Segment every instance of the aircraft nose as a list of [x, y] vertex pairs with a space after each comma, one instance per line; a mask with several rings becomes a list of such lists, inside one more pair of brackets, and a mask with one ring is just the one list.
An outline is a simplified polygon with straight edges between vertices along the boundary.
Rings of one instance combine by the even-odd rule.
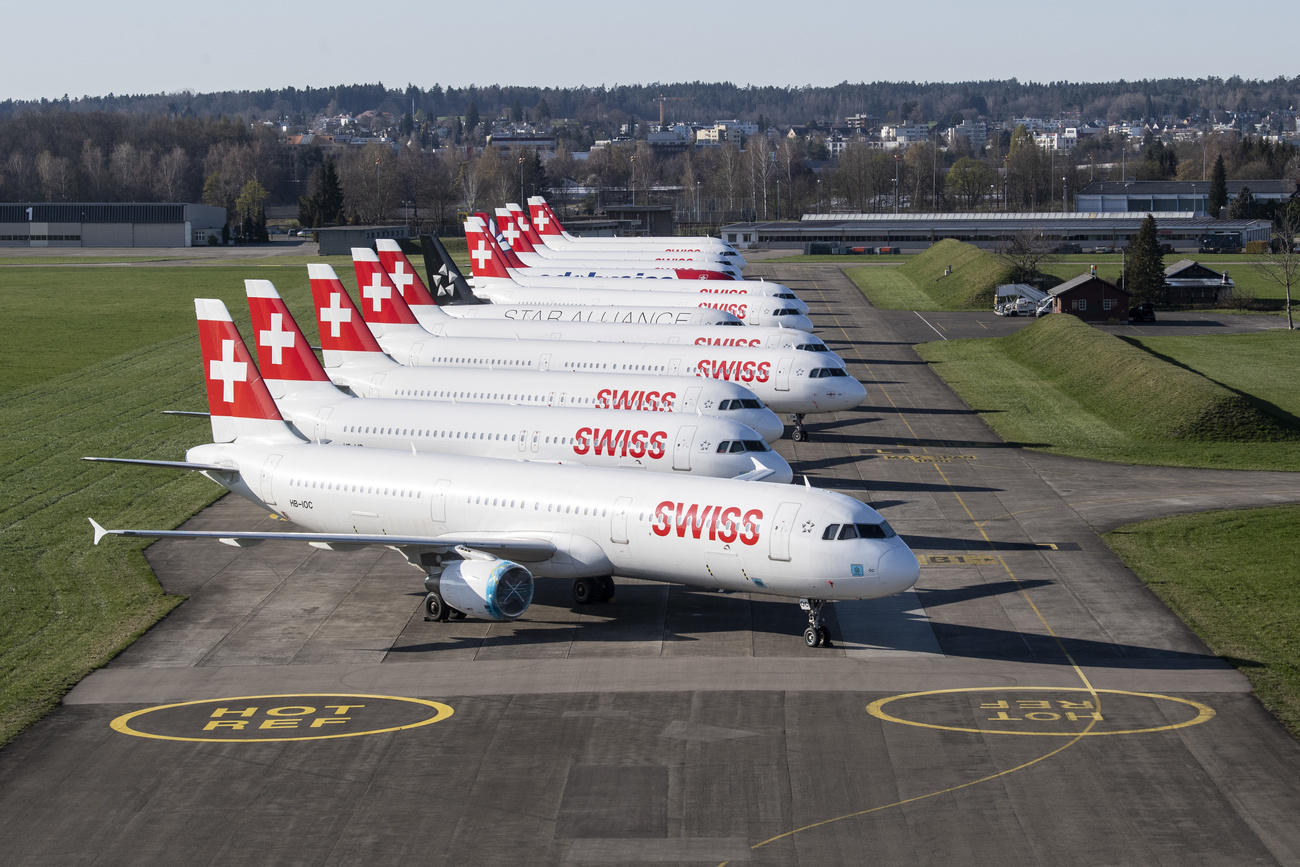
[[744, 420], [746, 424], [752, 428], [767, 442], [774, 442], [780, 439], [784, 433], [784, 424], [776, 414], [769, 409], [758, 410], [751, 410]]
[[784, 317], [781, 324], [786, 327], [794, 328], [811, 333], [814, 329], [810, 318], [805, 315], [799, 315]]
[[895, 538], [890, 546], [880, 558], [877, 568], [878, 580], [884, 589], [890, 594], [904, 591], [912, 587], [919, 578], [919, 563], [915, 555], [907, 545], [899, 539]]
[[777, 484], [789, 484], [793, 479], [793, 471], [789, 463], [779, 453], [772, 451], [759, 458], [759, 463], [773, 471], [771, 475], [761, 481]]

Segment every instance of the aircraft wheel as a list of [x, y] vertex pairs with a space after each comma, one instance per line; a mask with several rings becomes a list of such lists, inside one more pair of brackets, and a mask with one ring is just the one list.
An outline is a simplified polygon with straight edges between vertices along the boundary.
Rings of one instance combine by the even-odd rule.
[[595, 583], [589, 578], [579, 578], [574, 580], [572, 587], [572, 593], [574, 601], [577, 605], [587, 605], [593, 601], [596, 593]]
[[821, 630], [809, 626], [804, 632], [804, 640], [807, 647], [812, 648], [817, 647], [820, 643], [822, 639]]
[[466, 618], [466, 613], [457, 609], [449, 609], [451, 618], [458, 620], [462, 620]]
[[596, 580], [599, 586], [598, 595], [598, 601], [605, 602], [609, 602], [613, 601], [615, 594], [616, 586], [611, 576], [602, 576]]
[[425, 621], [440, 621], [445, 622], [448, 618], [449, 612], [449, 608], [438, 592], [428, 592], [424, 604], [426, 610]]
[[792, 441], [799, 442], [806, 440], [807, 436], [803, 426], [796, 426], [793, 430], [791, 435]]
[[820, 646], [824, 648], [828, 648], [832, 647], [831, 637], [828, 628], [823, 626], [818, 629]]

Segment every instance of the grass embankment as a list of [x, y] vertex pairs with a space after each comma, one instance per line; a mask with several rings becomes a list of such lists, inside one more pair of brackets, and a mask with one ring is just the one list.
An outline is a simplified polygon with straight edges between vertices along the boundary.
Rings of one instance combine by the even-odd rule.
[[1210, 513], [1156, 520], [1119, 528], [1103, 538], [1134, 572], [1219, 655], [1235, 662], [1248, 677], [1261, 701], [1298, 737], [1300, 732], [1300, 595], [1293, 564], [1300, 562], [1300, 506]]
[[[305, 268], [260, 267], [252, 263], [233, 267], [52, 267], [0, 269], [0, 298], [7, 315], [6, 335], [0, 353], [0, 573], [5, 610], [0, 622], [0, 744], [48, 711], [73, 683], [112, 657], [180, 600], [164, 596], [141, 554], [143, 541], [116, 539], [92, 548], [88, 515], [112, 526], [173, 527], [213, 500], [222, 491], [197, 474], [83, 462], [82, 455], [181, 459], [187, 447], [210, 439], [207, 421], [159, 415], [160, 409], [205, 409], [192, 298], [222, 297], [247, 339], [249, 333], [243, 278], [271, 278], [312, 340], [316, 335]], [[350, 269], [339, 268], [340, 277], [351, 286]]]
[[[1008, 265], [994, 254], [969, 244], [945, 238], [924, 252], [911, 257], [896, 268], [866, 267], [845, 267], [844, 271], [874, 306], [884, 309], [935, 310], [991, 310], [996, 286], [1007, 281]], [[950, 266], [952, 273], [944, 274]]]
[[1264, 392], [1281, 372], [1293, 369], [1294, 344], [1267, 335], [1250, 363], [1224, 363], [1218, 371], [1219, 383], [1090, 326], [1069, 315], [1053, 315], [1005, 338], [930, 343], [918, 348], [921, 355], [1005, 440], [1078, 457], [1131, 463], [1251, 469], [1300, 469], [1300, 431], [1293, 425], [1300, 408], [1296, 393], [1275, 389], [1266, 404], [1247, 396]]

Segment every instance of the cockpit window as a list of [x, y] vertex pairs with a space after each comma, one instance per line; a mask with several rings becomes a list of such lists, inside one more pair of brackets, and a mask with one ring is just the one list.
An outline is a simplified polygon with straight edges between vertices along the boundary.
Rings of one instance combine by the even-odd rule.
[[749, 399], [737, 399], [744, 409], [761, 409], [762, 407], [760, 400], [751, 398]]
[[824, 344], [816, 343], [797, 344], [796, 349], [800, 351], [823, 352], [829, 351]]
[[809, 378], [841, 377], [845, 377], [849, 374], [842, 368], [813, 368], [809, 374]]
[[764, 452], [769, 450], [769, 448], [765, 442], [761, 440], [747, 440], [743, 441], [745, 451], [752, 452]]
[[825, 540], [873, 539], [893, 538], [896, 534], [888, 522], [882, 520], [880, 523], [864, 523], [834, 524], [828, 525], [821, 537]]
[[772, 297], [775, 297], [788, 300], [793, 300], [797, 297], [795, 294], [788, 292], [778, 293]]
[[725, 321], [714, 323], [715, 325], [724, 326], [741, 326], [745, 324], [740, 321]]
[[788, 308], [779, 308], [773, 312], [773, 316], [785, 316], [798, 315], [798, 311], [796, 309]]

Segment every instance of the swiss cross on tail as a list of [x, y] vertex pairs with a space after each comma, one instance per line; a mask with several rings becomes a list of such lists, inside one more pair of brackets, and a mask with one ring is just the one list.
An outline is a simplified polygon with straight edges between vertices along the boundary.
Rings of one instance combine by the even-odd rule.
[[269, 280], [245, 280], [246, 289], [252, 325], [255, 331], [258, 362], [264, 377], [269, 380], [328, 381], [327, 375], [304, 338], [299, 327]]
[[410, 309], [386, 274], [375, 251], [365, 248], [353, 248], [352, 252], [355, 272], [360, 292], [363, 298], [361, 310], [365, 322], [379, 324], [418, 324]]
[[195, 305], [210, 414], [214, 416], [277, 420], [281, 417], [223, 303], [216, 299], [195, 299]]
[[541, 235], [560, 235], [560, 230], [546, 211], [547, 207], [544, 202], [530, 200], [528, 204], [533, 228]]
[[429, 290], [395, 240], [391, 239], [376, 239], [376, 251], [382, 266], [409, 306], [435, 306], [436, 302]]
[[509, 274], [502, 260], [502, 251], [488, 235], [481, 221], [469, 219], [464, 224], [470, 259], [472, 273], [474, 277], [508, 278]]
[[373, 335], [363, 322], [351, 300], [331, 266], [326, 264], [309, 264], [308, 270], [322, 347], [327, 352], [337, 351], [372, 352], [378, 353], [382, 351]]

